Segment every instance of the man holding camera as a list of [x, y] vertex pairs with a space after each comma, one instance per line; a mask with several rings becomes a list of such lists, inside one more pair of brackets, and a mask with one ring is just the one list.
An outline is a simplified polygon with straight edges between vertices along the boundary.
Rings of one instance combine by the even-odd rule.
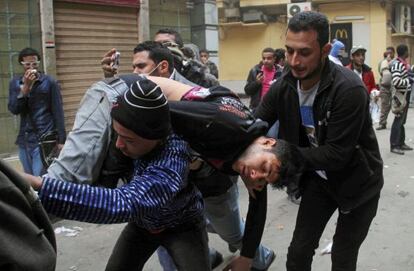
[[269, 89], [271, 84], [281, 75], [281, 71], [275, 67], [275, 56], [273, 48], [265, 48], [262, 52], [262, 59], [260, 63], [256, 65], [250, 70], [248, 75], [247, 82], [244, 88], [245, 93], [250, 97], [250, 107], [253, 111], [257, 107], [260, 102], [262, 97], [267, 93]]
[[46, 133], [55, 130], [57, 131], [59, 148], [63, 147], [64, 142], [66, 137], [64, 123], [64, 118], [60, 88], [55, 79], [38, 71], [40, 60], [40, 56], [38, 52], [31, 48], [26, 48], [19, 52], [18, 61], [23, 66], [24, 72], [23, 76], [17, 76], [10, 81], [9, 88], [9, 95], [8, 108], [10, 112], [16, 115], [20, 115], [20, 129], [16, 140], [19, 150], [19, 158], [22, 164], [24, 171], [37, 176], [43, 174], [43, 167], [39, 143], [39, 138]]

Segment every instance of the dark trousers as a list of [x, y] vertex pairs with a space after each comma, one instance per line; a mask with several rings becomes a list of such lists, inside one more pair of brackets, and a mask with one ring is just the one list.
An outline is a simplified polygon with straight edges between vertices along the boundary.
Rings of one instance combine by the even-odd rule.
[[411, 92], [412, 91], [408, 92], [406, 96], [407, 104], [404, 110], [401, 114], [395, 116], [391, 129], [390, 138], [390, 142], [391, 148], [400, 147], [405, 144], [405, 128], [404, 126], [406, 122], [409, 104]]
[[207, 242], [207, 235], [204, 222], [200, 221], [201, 222], [191, 223], [187, 226], [176, 228], [178, 229], [169, 229], [157, 234], [153, 234], [144, 229], [137, 227], [135, 223], [128, 223], [118, 239], [106, 267], [106, 271], [116, 271], [143, 270], [144, 264], [151, 256], [160, 245], [166, 248], [173, 260], [178, 270], [192, 271], [197, 270], [210, 271], [209, 253]]
[[[316, 177], [313, 179], [305, 180], [309, 182], [303, 192], [292, 240], [288, 250], [287, 261], [286, 266], [288, 271], [310, 271], [315, 250], [319, 245], [319, 241], [326, 225], [333, 214], [338, 208], [338, 205], [319, 183], [327, 181]], [[346, 214], [339, 212], [336, 229], [333, 239], [333, 243], [331, 255], [332, 265], [332, 271], [355, 271], [359, 248], [366, 237], [371, 223], [376, 214], [379, 198], [379, 194]]]

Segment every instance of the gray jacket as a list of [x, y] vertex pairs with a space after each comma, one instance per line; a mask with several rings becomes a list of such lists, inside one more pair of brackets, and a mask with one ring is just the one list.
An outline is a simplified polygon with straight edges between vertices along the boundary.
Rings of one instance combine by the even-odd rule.
[[[110, 78], [109, 81], [100, 81], [92, 85], [87, 91], [82, 99], [80, 106], [76, 114], [74, 125], [57, 160], [54, 161], [47, 171], [48, 176], [52, 178], [78, 183], [96, 184], [99, 178], [99, 184], [109, 187], [115, 185], [109, 182], [114, 180], [103, 180], [102, 173], [106, 171], [104, 175], [113, 176], [117, 176], [112, 178], [123, 177], [127, 175], [124, 171], [132, 169], [125, 166], [120, 169], [119, 165], [110, 166], [118, 162], [107, 161], [116, 155], [114, 148], [110, 148], [112, 133], [112, 123], [110, 112], [113, 104], [116, 100], [117, 96], [121, 95], [128, 89], [131, 82], [138, 80], [139, 75], [135, 74], [124, 75], [119, 78]], [[189, 81], [178, 72], [174, 70], [170, 78], [176, 81], [193, 86], [198, 86]], [[118, 176], [118, 172], [125, 174]]]
[[190, 86], [198, 86], [198, 85], [192, 82], [187, 79], [175, 69], [174, 70], [172, 74], [171, 73], [170, 79], [177, 81]]
[[76, 115], [74, 125], [57, 160], [56, 159], [48, 169], [47, 174], [52, 178], [78, 183], [92, 183], [96, 182], [101, 172], [102, 167], [110, 145], [112, 133], [112, 122], [110, 114], [111, 108], [117, 97], [122, 94], [129, 88], [124, 80], [113, 78], [111, 82], [100, 81], [92, 85], [87, 91], [82, 99]]

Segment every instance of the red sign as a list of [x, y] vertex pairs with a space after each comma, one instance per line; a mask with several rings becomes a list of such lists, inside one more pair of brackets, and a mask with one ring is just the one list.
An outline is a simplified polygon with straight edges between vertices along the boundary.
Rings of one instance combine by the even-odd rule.
[[62, 1], [68, 2], [72, 2], [88, 4], [96, 4], [110, 6], [122, 6], [135, 7], [139, 7], [140, 5], [140, 0], [64, 0]]

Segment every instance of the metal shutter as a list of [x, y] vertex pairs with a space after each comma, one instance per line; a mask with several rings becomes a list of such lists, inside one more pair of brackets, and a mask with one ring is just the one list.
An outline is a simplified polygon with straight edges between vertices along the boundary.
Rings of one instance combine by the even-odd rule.
[[121, 53], [121, 60], [120, 73], [126, 73], [131, 72], [131, 68], [133, 49], [138, 42], [138, 8], [67, 3], [61, 2], [54, 2], [55, 39], [56, 45], [56, 63], [57, 79], [59, 80], [62, 90], [62, 94], [65, 116], [66, 129], [70, 130], [73, 124], [75, 115], [82, 97], [91, 84], [103, 78], [100, 62], [105, 52], [114, 47], [118, 49]]

